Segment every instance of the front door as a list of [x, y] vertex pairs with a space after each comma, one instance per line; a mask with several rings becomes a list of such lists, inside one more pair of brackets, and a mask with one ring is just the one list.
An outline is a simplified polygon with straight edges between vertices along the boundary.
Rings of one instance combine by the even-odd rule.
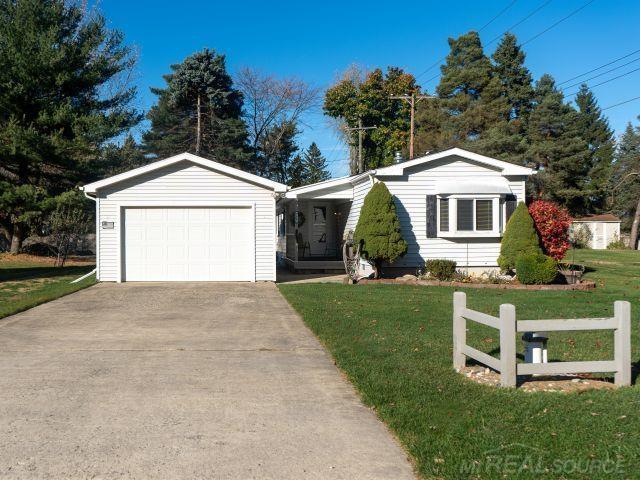
[[311, 255], [322, 256], [326, 254], [327, 240], [327, 206], [312, 206], [312, 232], [310, 245]]

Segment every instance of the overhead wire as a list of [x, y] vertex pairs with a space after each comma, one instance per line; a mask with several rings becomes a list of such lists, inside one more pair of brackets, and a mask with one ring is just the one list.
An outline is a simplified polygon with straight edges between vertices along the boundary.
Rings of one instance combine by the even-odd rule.
[[[511, 2], [477, 31], [480, 32], [491, 24], [507, 11], [515, 4], [517, 0], [514, 0]], [[442, 61], [446, 59], [446, 55], [432, 64], [414, 78], [417, 79], [424, 75], [426, 73], [430, 71], [435, 67], [439, 65]], [[547, 0], [550, 1], [552, 0]]]
[[639, 49], [609, 62], [599, 66], [581, 74], [575, 76], [563, 81], [558, 83], [557, 86], [567, 83], [576, 79], [594, 72], [613, 64], [619, 61], [629, 57], [639, 52], [640, 52], [640, 49]]
[[[592, 89], [624, 77], [640, 70], [640, 67], [639, 67], [632, 70], [616, 76], [601, 82], [594, 85], [590, 85], [588, 86], [591, 90]], [[578, 93], [580, 91], [579, 90], [574, 92], [563, 95], [563, 98], [569, 97], [574, 95]]]
[[636, 97], [631, 98], [621, 102], [611, 105], [608, 106], [601, 109], [602, 111], [606, 110], [626, 104], [636, 100], [640, 100], [640, 96], [636, 96]]
[[527, 40], [520, 45], [523, 46], [529, 43], [538, 38], [547, 32], [554, 28], [561, 23], [565, 21], [581, 11], [592, 3], [597, 0], [589, 0], [584, 4], [553, 24]]
[[569, 89], [587, 82], [591, 80], [595, 79], [612, 72], [619, 69], [636, 62], [640, 59], [640, 57], [637, 58], [619, 66], [608, 70], [592, 77], [583, 80], [579, 82], [577, 82], [566, 87], [563, 87], [563, 89]]

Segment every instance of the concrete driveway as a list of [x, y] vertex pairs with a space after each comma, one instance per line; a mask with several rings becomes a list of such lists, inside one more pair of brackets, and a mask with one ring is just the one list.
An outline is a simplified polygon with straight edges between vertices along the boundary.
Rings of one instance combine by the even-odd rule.
[[0, 321], [0, 478], [157, 478], [392, 479], [415, 478], [405, 454], [375, 415], [361, 404], [351, 385], [343, 379], [328, 355], [272, 284], [139, 283], [135, 284], [101, 284]]

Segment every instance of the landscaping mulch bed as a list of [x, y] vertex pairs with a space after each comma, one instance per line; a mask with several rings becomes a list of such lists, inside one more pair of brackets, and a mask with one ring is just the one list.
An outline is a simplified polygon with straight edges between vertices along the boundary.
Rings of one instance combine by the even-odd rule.
[[[581, 392], [587, 390], [592, 390], [615, 389], [616, 387], [613, 383], [585, 374], [583, 375], [523, 376], [518, 376], [518, 389], [527, 392], [561, 392], [565, 393], [576, 392]], [[486, 367], [478, 365], [467, 366], [460, 370], [460, 373], [470, 380], [480, 384], [497, 387], [500, 387], [500, 374], [497, 372]]]
[[473, 282], [442, 281], [434, 280], [422, 280], [413, 278], [399, 277], [401, 278], [377, 279], [361, 279], [356, 283], [361, 284], [401, 284], [431, 286], [442, 286], [464, 288], [493, 289], [547, 291], [551, 290], [570, 291], [584, 291], [596, 289], [596, 283], [592, 281], [587, 280], [577, 284], [560, 284], [538, 285], [526, 285], [514, 283], [495, 283]]

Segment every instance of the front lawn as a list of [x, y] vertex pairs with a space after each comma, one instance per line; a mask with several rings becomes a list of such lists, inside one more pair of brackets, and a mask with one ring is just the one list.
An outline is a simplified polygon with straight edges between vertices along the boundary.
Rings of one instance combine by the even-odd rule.
[[[468, 381], [452, 369], [452, 288], [392, 285], [299, 284], [278, 286], [281, 291], [333, 355], [337, 363], [361, 393], [362, 397], [395, 432], [415, 461], [419, 472], [426, 478], [640, 478], [640, 385], [613, 391], [590, 391], [583, 393], [534, 393], [483, 386]], [[640, 310], [640, 251], [584, 251], [575, 252], [576, 259], [589, 265], [587, 277], [597, 281], [597, 290], [585, 292], [492, 290], [466, 289], [469, 307], [496, 315], [501, 303], [514, 303], [519, 318], [611, 317], [614, 300], [622, 299], [632, 301], [632, 360], [637, 363], [640, 356], [638, 346]], [[572, 333], [551, 334], [549, 342], [550, 360], [606, 359], [612, 355], [612, 334], [608, 332]], [[469, 343], [495, 355], [498, 342], [497, 332], [484, 328], [470, 328]]]
[[23, 255], [12, 256], [3, 253], [0, 257], [0, 318], [8, 316], [90, 286], [95, 283], [95, 276], [91, 276], [75, 284], [69, 283], [73, 280], [92, 270], [94, 266], [92, 262], [82, 261], [69, 261], [66, 267], [56, 268], [52, 266], [53, 259]]

